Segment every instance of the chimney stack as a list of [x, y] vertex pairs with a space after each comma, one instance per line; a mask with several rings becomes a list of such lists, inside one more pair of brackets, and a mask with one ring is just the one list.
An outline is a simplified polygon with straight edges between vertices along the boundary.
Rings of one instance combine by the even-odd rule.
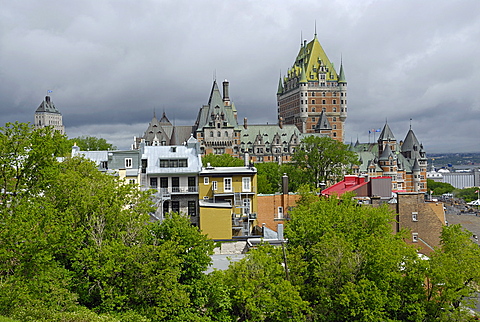
[[283, 129], [283, 117], [279, 117], [279, 121], [278, 119], [279, 123], [280, 130], [281, 129]]
[[245, 116], [244, 121], [244, 129], [247, 129], [248, 125], [247, 127], [247, 119]]
[[229, 95], [229, 82], [225, 79], [223, 83], [223, 100], [228, 106], [230, 102]]
[[282, 177], [282, 192], [284, 195], [288, 195], [288, 181], [289, 183], [288, 177], [286, 173], [284, 173], [284, 175]]

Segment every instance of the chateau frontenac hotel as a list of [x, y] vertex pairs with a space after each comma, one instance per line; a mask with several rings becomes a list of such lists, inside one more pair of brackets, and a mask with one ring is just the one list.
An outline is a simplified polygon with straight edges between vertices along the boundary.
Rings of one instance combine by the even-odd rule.
[[337, 73], [315, 35], [314, 39], [307, 44], [305, 40], [302, 44], [293, 66], [287, 72], [286, 76], [280, 78], [277, 94], [278, 117], [283, 120], [285, 124], [294, 124], [303, 133], [320, 133], [343, 142], [344, 138], [344, 126], [347, 115], [347, 86], [342, 63], [339, 68], [341, 72]]

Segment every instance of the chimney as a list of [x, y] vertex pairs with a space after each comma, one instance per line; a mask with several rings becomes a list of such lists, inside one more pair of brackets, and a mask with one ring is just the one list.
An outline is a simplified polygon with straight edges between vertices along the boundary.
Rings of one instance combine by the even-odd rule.
[[223, 101], [228, 103], [230, 102], [229, 95], [229, 82], [225, 79], [223, 83]]
[[280, 130], [281, 129], [283, 129], [283, 117], [279, 117], [279, 121], [278, 119], [279, 123]]
[[248, 125], [247, 127], [247, 119], [245, 116], [244, 121], [244, 129], [247, 129]]
[[50, 96], [46, 96], [45, 99], [46, 102], [49, 103], [50, 103]]
[[245, 167], [249, 167], [250, 165], [249, 153], [247, 152], [246, 151], [244, 158], [244, 165]]
[[288, 184], [289, 182], [288, 177], [286, 173], [284, 173], [284, 175], [282, 177], [282, 191], [284, 195], [287, 195], [288, 193]]

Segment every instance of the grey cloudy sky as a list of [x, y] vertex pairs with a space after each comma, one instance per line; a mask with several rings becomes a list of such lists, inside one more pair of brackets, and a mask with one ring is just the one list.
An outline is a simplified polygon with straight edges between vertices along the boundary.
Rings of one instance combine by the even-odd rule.
[[276, 92], [279, 78], [293, 63], [301, 43], [301, 34], [308, 42], [313, 38], [315, 21], [319, 40], [331, 61], [338, 67], [342, 56], [349, 89], [346, 140], [367, 142], [369, 129], [382, 128], [386, 120], [399, 141], [404, 138], [411, 125], [427, 152], [480, 152], [480, 2], [476, 0], [441, 1], [435, 0], [377, 0], [288, 1], [270, 0], [235, 1], [87, 0], [66, 1], [60, 0], [0, 0], [0, 125], [14, 121], [33, 122], [33, 113], [50, 89], [53, 102], [62, 113], [68, 137], [87, 135], [103, 137], [121, 148], [129, 148], [134, 136], [143, 134], [155, 110], [158, 116], [165, 110], [170, 120], [178, 125], [192, 125], [201, 106], [207, 103], [214, 76], [220, 81], [230, 80], [230, 97], [237, 107], [240, 121], [246, 116], [251, 124], [276, 122]]

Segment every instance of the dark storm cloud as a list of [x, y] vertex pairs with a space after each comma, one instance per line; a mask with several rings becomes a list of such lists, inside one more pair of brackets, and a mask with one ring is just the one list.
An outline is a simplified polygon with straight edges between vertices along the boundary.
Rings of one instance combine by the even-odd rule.
[[34, 111], [48, 91], [53, 89], [52, 98], [62, 113], [69, 136], [92, 135], [103, 137], [122, 148], [129, 148], [133, 136], [142, 134], [154, 112], [158, 115], [165, 111], [170, 119], [179, 125], [192, 125], [200, 107], [207, 102], [214, 76], [220, 83], [226, 77], [230, 82], [230, 95], [238, 110], [240, 120], [247, 116], [250, 123], [276, 122], [276, 92], [279, 75], [292, 65], [299, 48], [302, 34], [304, 39], [312, 40], [316, 20], [318, 38], [330, 59], [338, 68], [342, 56], [349, 88], [346, 140], [368, 141], [368, 129], [382, 127], [387, 120], [398, 139], [403, 139], [410, 124], [427, 151], [480, 151], [477, 125], [480, 119], [480, 60], [478, 40], [480, 36], [480, 8], [476, 0], [454, 1], [361, 1], [349, 0], [325, 2], [313, 1], [294, 2], [290, 1], [100, 1], [88, 0], [69, 2], [57, 0], [25, 1], [3, 1], [0, 13], [0, 123], [15, 121], [32, 121]]

